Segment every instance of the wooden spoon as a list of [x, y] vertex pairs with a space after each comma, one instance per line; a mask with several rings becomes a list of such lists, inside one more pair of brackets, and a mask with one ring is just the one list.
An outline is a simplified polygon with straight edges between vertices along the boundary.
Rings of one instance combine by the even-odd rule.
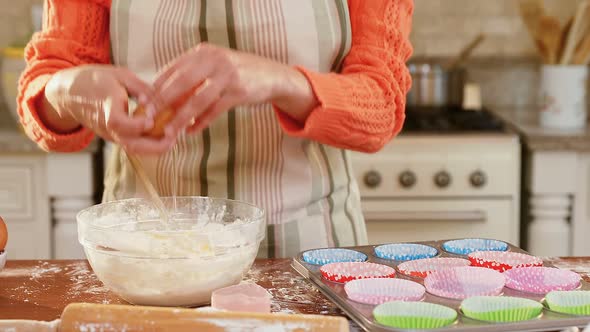
[[472, 53], [475, 48], [480, 45], [485, 38], [484, 34], [480, 33], [468, 44], [463, 48], [459, 55], [450, 61], [445, 67], [448, 71], [454, 69], [462, 64]]
[[523, 0], [519, 2], [519, 9], [520, 15], [530, 35], [533, 40], [542, 59], [546, 62], [548, 57], [547, 49], [539, 37], [539, 30], [538, 32], [539, 22], [540, 18], [545, 14], [544, 6], [542, 0]]
[[571, 63], [574, 52], [581, 39], [585, 36], [585, 32], [588, 30], [589, 24], [588, 22], [589, 18], [587, 14], [590, 7], [590, 0], [586, 0], [581, 2], [577, 8], [573, 23], [569, 33], [568, 32], [567, 40], [563, 54], [560, 61], [560, 64], [565, 65]]
[[547, 64], [557, 64], [557, 57], [559, 50], [560, 42], [561, 44], [562, 30], [560, 24], [557, 18], [550, 16], [545, 15], [540, 18], [538, 31], [539, 37], [542, 42], [546, 48], [547, 52]]
[[575, 52], [571, 63], [575, 65], [585, 65], [589, 64], [590, 60], [590, 34], [587, 34], [578, 46]]

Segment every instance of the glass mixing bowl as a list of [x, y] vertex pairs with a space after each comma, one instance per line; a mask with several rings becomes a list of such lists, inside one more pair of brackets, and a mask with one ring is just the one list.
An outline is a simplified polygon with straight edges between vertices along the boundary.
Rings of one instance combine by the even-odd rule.
[[169, 222], [162, 221], [156, 208], [148, 199], [128, 199], [95, 205], [77, 214], [78, 238], [95, 273], [104, 284], [123, 299], [133, 304], [167, 306], [196, 306], [209, 303], [211, 294], [214, 290], [239, 283], [244, 273], [249, 270], [257, 254], [259, 246], [265, 235], [266, 226], [263, 209], [243, 202], [203, 197], [177, 197], [176, 209], [172, 210], [172, 199], [166, 196], [163, 200], [170, 212]]

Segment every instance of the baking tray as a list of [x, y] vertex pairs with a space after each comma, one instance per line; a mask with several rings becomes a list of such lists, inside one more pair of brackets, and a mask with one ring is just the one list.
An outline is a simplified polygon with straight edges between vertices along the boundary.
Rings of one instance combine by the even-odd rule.
[[[570, 327], [582, 328], [590, 324], [590, 316], [576, 316], [563, 314], [551, 311], [545, 306], [541, 315], [536, 319], [527, 321], [511, 323], [491, 323], [476, 320], [463, 316], [460, 310], [461, 300], [448, 299], [435, 296], [427, 292], [423, 301], [432, 303], [441, 304], [455, 309], [458, 313], [458, 319], [453, 325], [438, 329], [434, 329], [430, 331], [455, 331], [459, 332], [482, 331], [500, 332], [505, 331], [558, 331]], [[292, 266], [296, 271], [316, 285], [322, 293], [339, 307], [355, 322], [366, 331], [390, 332], [395, 331], [413, 331], [404, 329], [397, 329], [384, 326], [374, 321], [372, 313], [375, 306], [354, 302], [348, 299], [344, 290], [344, 284], [337, 283], [326, 280], [320, 275], [320, 266], [309, 264], [303, 261], [303, 252], [293, 259]], [[378, 258], [374, 253], [374, 249], [377, 245], [350, 247], [346, 248], [361, 252], [369, 256], [367, 261], [390, 266], [396, 268], [396, 278], [411, 280], [423, 284], [423, 279], [406, 276], [400, 273], [397, 267], [402, 261], [393, 261]], [[439, 251], [437, 257], [457, 257], [467, 259], [466, 255], [459, 255], [447, 252], [442, 247], [442, 243], [456, 239], [416, 242], [404, 242], [422, 244], [434, 247]], [[544, 295], [540, 295], [516, 291], [505, 287], [501, 295], [526, 298], [538, 301], [544, 304]], [[518, 252], [528, 254], [529, 253], [507, 242], [509, 251]], [[590, 284], [582, 280], [580, 290], [590, 290]], [[544, 266], [555, 267], [551, 264], [544, 262]]]

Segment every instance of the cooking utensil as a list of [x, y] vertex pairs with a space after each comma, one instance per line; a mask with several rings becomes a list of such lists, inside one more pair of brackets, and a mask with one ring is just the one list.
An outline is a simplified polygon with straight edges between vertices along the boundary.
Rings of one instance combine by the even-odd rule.
[[562, 31], [560, 23], [558, 19], [552, 16], [543, 15], [539, 20], [538, 34], [539, 38], [543, 43], [547, 51], [547, 64], [556, 64], [558, 59], [558, 54], [562, 36]]
[[447, 70], [451, 70], [455, 69], [464, 63], [466, 60], [481, 43], [485, 38], [484, 34], [480, 33], [469, 43], [461, 50], [460, 54], [447, 63], [444, 68]]
[[541, 17], [545, 14], [544, 6], [542, 0], [524, 0], [519, 2], [519, 9], [520, 15], [524, 23], [540, 54], [542, 59], [546, 62], [548, 57], [548, 55], [546, 47], [539, 37], [539, 21]]
[[194, 331], [213, 332], [251, 330], [277, 330], [284, 331], [345, 332], [349, 331], [349, 323], [344, 317], [292, 314], [275, 314], [216, 311], [206, 311], [190, 309], [149, 307], [120, 305], [82, 304], [69, 304], [62, 313], [60, 320], [52, 322], [24, 321], [0, 321], [0, 330], [8, 330], [16, 332], [42, 331], [51, 332], [69, 332], [92, 331], [114, 332], [121, 331], [133, 332], [154, 331], [163, 331], [190, 332]]
[[413, 82], [412, 86], [407, 96], [407, 106], [420, 107], [431, 107], [433, 108], [447, 106], [461, 106], [463, 102], [463, 93], [466, 77], [465, 70], [461, 68], [456, 68], [449, 71], [444, 69], [442, 65], [426, 63], [409, 64], [409, 69]]
[[[148, 195], [151, 202], [155, 205], [159, 212], [161, 219], [165, 222], [169, 221], [167, 209], [148, 176], [142, 164], [140, 159], [136, 156], [132, 154], [126, 152], [127, 157], [134, 171], [140, 180], [144, 187]], [[177, 167], [174, 164], [173, 167]]]
[[590, 61], [590, 33], [589, 33], [582, 39], [575, 52], [572, 59], [571, 63], [575, 65], [587, 65]]
[[584, 34], [588, 28], [588, 19], [587, 13], [590, 8], [590, 0], [586, 0], [579, 4], [577, 8], [574, 20], [571, 27], [570, 31], [567, 36], [567, 40], [563, 55], [561, 58], [560, 64], [564, 65], [569, 64], [572, 59], [575, 50], [581, 38], [584, 37]]
[[562, 33], [561, 40], [558, 52], [558, 59], [560, 63], [563, 58], [564, 58], [565, 50], [572, 27], [575, 18], [575, 14], [567, 20], [562, 30]]

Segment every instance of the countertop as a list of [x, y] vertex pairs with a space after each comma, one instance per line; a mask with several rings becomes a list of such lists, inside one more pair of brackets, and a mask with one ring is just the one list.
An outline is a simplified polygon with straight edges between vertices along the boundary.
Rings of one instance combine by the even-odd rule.
[[528, 149], [535, 151], [565, 151], [590, 152], [590, 125], [585, 129], [576, 130], [556, 129], [545, 128], [540, 126], [538, 112], [533, 108], [516, 108], [514, 109], [492, 110], [497, 115], [513, 130], [520, 134]]
[[[8, 261], [6, 267], [0, 273], [0, 319], [24, 319], [49, 321], [58, 318], [67, 304], [77, 302], [113, 304], [126, 303], [106, 289], [96, 277], [85, 260], [71, 260], [69, 261]], [[276, 260], [257, 260], [243, 280], [247, 282], [255, 282], [268, 290], [273, 295], [272, 312], [332, 315], [344, 315], [341, 311], [321, 294], [314, 286], [292, 269], [290, 259], [278, 259]], [[579, 273], [590, 283], [590, 257], [581, 257], [577, 258], [550, 258], [545, 261], [559, 267], [569, 269]], [[357, 330], [352, 324], [352, 330]]]

